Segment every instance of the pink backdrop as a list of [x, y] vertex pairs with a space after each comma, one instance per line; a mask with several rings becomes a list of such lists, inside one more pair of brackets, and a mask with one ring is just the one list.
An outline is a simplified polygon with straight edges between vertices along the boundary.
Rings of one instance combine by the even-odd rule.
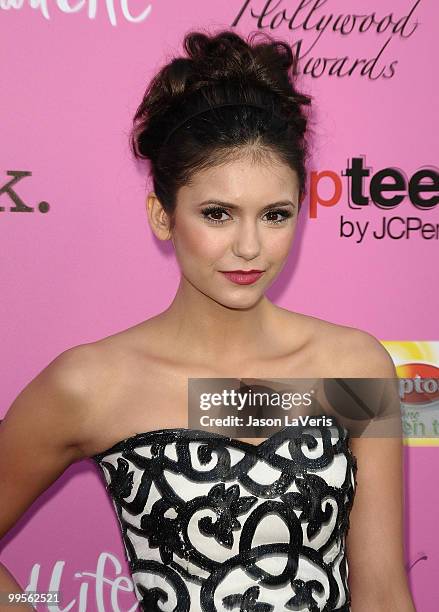
[[[197, 27], [213, 29], [233, 26], [243, 35], [258, 28], [291, 42], [300, 41], [302, 86], [315, 97], [315, 135], [310, 188], [290, 259], [268, 296], [283, 307], [369, 331], [381, 340], [437, 340], [439, 336], [437, 275], [439, 206], [423, 211], [406, 198], [395, 208], [387, 211], [372, 202], [354, 210], [345, 169], [358, 157], [371, 172], [363, 183], [363, 195], [368, 196], [370, 176], [387, 167], [398, 169], [406, 182], [419, 170], [429, 168], [436, 172], [438, 127], [437, 44], [438, 5], [425, 1], [344, 1], [230, 0], [225, 3], [196, 0], [130, 0], [104, 3], [89, 2], [43, 2], [33, 10], [28, 1], [20, 8], [0, 7], [0, 45], [2, 74], [0, 228], [2, 310], [1, 343], [2, 359], [1, 418], [24, 385], [64, 349], [111, 334], [156, 314], [169, 304], [178, 283], [178, 270], [170, 249], [152, 238], [145, 214], [146, 170], [132, 161], [127, 142], [132, 117], [150, 76], [179, 49], [184, 32]], [[3, 541], [1, 558], [24, 586], [32, 585], [41, 591], [62, 589], [64, 596], [63, 609], [87, 611], [137, 608], [114, 513], [96, 466], [89, 460], [72, 466], [28, 511]], [[435, 447], [410, 447], [406, 450], [407, 496], [407, 558], [417, 611], [432, 612], [439, 608], [439, 539], [436, 522], [439, 495], [431, 480], [439, 462]], [[411, 217], [431, 226], [402, 237], [373, 237], [372, 231], [394, 216], [394, 236]], [[368, 227], [364, 238], [340, 236], [341, 220]], [[337, 184], [341, 189], [335, 206], [318, 205], [312, 218], [316, 198], [331, 199]], [[354, 7], [357, 15], [370, 15], [368, 31], [359, 32], [360, 20], [352, 15]], [[340, 14], [345, 16], [343, 35], [340, 31], [331, 29]], [[119, 609], [110, 599], [118, 591]], [[423, 197], [438, 196], [437, 178], [435, 190]], [[334, 174], [317, 180], [323, 170]]]

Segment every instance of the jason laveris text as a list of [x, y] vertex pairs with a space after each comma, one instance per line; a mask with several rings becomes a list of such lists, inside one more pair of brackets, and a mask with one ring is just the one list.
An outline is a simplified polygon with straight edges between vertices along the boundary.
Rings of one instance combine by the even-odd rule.
[[248, 414], [246, 418], [233, 415], [228, 415], [224, 417], [211, 417], [205, 415], [200, 418], [200, 424], [204, 427], [253, 427], [272, 426], [319, 427], [319, 426], [330, 427], [333, 425], [333, 418], [325, 415], [316, 417], [312, 417], [308, 415], [301, 415], [292, 418], [287, 415], [280, 417], [266, 417], [260, 418]]

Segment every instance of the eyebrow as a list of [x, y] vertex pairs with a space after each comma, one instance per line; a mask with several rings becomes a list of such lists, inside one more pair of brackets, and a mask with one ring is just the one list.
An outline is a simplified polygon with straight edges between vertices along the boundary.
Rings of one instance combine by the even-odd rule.
[[[238, 210], [242, 208], [241, 206], [231, 203], [225, 202], [218, 200], [214, 199], [210, 199], [202, 202], [198, 205], [199, 207], [207, 205], [213, 205], [220, 206], [234, 210]], [[288, 200], [281, 200], [267, 205], [262, 208], [262, 210], [269, 210], [275, 208], [289, 206], [295, 207], [295, 205], [292, 201]]]

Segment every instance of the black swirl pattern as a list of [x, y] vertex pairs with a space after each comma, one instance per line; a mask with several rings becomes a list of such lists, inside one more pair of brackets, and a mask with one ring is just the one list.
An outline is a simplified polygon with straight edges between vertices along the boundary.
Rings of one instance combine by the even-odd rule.
[[356, 489], [357, 460], [350, 450], [348, 432], [337, 424], [330, 427], [285, 427], [257, 445], [207, 431], [180, 428], [157, 430], [136, 434], [92, 457], [100, 466], [119, 521], [127, 559], [140, 609], [149, 612], [224, 612], [277, 612], [281, 610], [309, 612], [350, 612], [347, 558], [345, 552], [345, 537], [349, 528], [349, 516]]

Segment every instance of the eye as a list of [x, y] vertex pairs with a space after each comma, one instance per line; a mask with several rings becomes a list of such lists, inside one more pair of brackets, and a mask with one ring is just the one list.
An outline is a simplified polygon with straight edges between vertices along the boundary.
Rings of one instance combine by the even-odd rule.
[[[226, 209], [220, 206], [211, 206], [204, 208], [201, 212], [204, 218], [210, 223], [222, 224], [226, 222], [228, 218], [217, 218], [225, 214], [230, 216]], [[280, 208], [270, 210], [263, 215], [266, 216], [279, 216], [281, 217], [276, 219], [270, 218], [267, 222], [275, 225], [279, 224], [284, 223], [293, 216], [292, 212], [288, 209]], [[212, 218], [211, 214], [212, 215], [218, 217], [216, 218]]]
[[212, 218], [208, 215], [215, 215], [220, 216], [223, 214], [228, 214], [226, 210], [222, 207], [218, 206], [210, 206], [205, 208], [201, 211], [204, 218], [208, 221], [212, 223], [216, 223], [220, 224], [224, 223], [227, 219]]
[[267, 212], [266, 215], [279, 215], [282, 217], [279, 219], [271, 219], [270, 222], [276, 224], [282, 223], [287, 221], [288, 219], [292, 217], [292, 214], [290, 210], [286, 209], [274, 209]]

